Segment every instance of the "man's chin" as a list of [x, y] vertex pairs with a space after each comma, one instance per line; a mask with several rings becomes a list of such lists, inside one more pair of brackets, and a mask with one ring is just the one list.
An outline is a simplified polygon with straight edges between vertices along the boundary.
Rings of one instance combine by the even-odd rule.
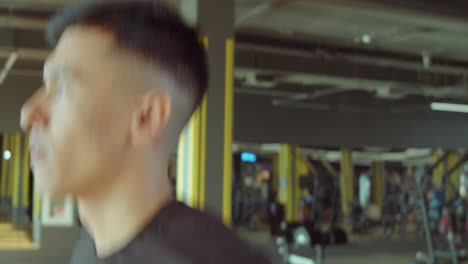
[[44, 194], [47, 195], [53, 199], [59, 199], [64, 197], [71, 193], [61, 186], [54, 185], [41, 183], [42, 182], [37, 182], [37, 190], [40, 194]]

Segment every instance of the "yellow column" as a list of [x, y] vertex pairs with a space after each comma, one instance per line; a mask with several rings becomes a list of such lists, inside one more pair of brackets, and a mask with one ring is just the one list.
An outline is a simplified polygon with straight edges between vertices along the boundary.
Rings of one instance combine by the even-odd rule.
[[351, 204], [354, 200], [354, 168], [352, 162], [352, 155], [351, 150], [343, 149], [341, 152], [341, 169], [340, 186], [341, 190], [342, 210], [344, 215], [349, 215], [351, 212]]
[[2, 150], [0, 156], [2, 164], [1, 176], [0, 189], [0, 199], [6, 197], [8, 193], [8, 179], [9, 175], [8, 164], [10, 162], [5, 159], [4, 159], [3, 155], [6, 150], [9, 150], [9, 136], [6, 134], [3, 135]]
[[[194, 113], [180, 136], [177, 154], [176, 183], [176, 194], [177, 200], [182, 201], [192, 208], [196, 208], [203, 211], [205, 207], [205, 188], [206, 166], [206, 136], [207, 98], [205, 97], [199, 107]], [[208, 48], [208, 37], [200, 37], [200, 41], [204, 43], [205, 48]]]
[[13, 170], [12, 179], [13, 177], [12, 184], [12, 202], [13, 208], [18, 208], [19, 204], [20, 197], [20, 188], [21, 166], [22, 150], [21, 139], [21, 135], [20, 133], [16, 133], [13, 137], [13, 153], [12, 158]]
[[[433, 169], [433, 182], [435, 186], [440, 187], [442, 186], [442, 178], [445, 171], [446, 163], [447, 165], [446, 161], [443, 161], [437, 166]], [[438, 161], [439, 159], [443, 157], [444, 153], [442, 150], [438, 150], [433, 153], [433, 158], [434, 162]]]
[[17, 154], [15, 152], [15, 147], [16, 149], [15, 143], [16, 143], [15, 139], [15, 135], [9, 135], [9, 144], [11, 155], [11, 157], [9, 161], [8, 176], [8, 189], [7, 196], [10, 200], [11, 202], [13, 192], [15, 167], [14, 165], [15, 161], [14, 161]]
[[293, 193], [293, 178], [291, 165], [292, 165], [293, 148], [291, 145], [283, 144], [281, 147], [279, 155], [279, 202], [285, 206], [285, 217], [287, 221], [293, 221], [294, 217], [294, 212], [293, 208], [294, 204]]
[[29, 136], [26, 135], [24, 139], [23, 152], [23, 171], [22, 176], [23, 180], [22, 182], [23, 186], [22, 197], [22, 202], [23, 208], [27, 209], [28, 208], [30, 207], [30, 193], [29, 195], [30, 187], [30, 162], [29, 141]]
[[[177, 170], [177, 199], [184, 202], [190, 206], [202, 210], [208, 204], [223, 221], [226, 226], [230, 226], [232, 218], [232, 152], [233, 130], [234, 84], [234, 39], [227, 38], [223, 41], [224, 49], [224, 71], [215, 76], [224, 76], [223, 86], [218, 83], [213, 89], [209, 89], [207, 95], [199, 109], [195, 112], [181, 136], [178, 147]], [[209, 49], [210, 44], [205, 37], [204, 42], [210, 53], [218, 54], [220, 49]], [[207, 158], [211, 159], [211, 164], [216, 161], [216, 166], [206, 167]], [[213, 133], [217, 137], [207, 137], [207, 132]], [[221, 79], [211, 78], [211, 82], [217, 82]], [[221, 43], [214, 40], [216, 46]], [[210, 180], [209, 185], [205, 181]], [[211, 60], [214, 56], [209, 56]]]
[[282, 144], [280, 150], [278, 157], [278, 170], [279, 174], [278, 189], [278, 194], [279, 202], [285, 206], [285, 217], [287, 221], [297, 221], [299, 218], [299, 208], [301, 195], [300, 190], [300, 177], [308, 174], [308, 168], [306, 163], [301, 156], [300, 151], [300, 147], [286, 144]]
[[225, 74], [225, 97], [224, 126], [224, 161], [223, 184], [223, 222], [228, 226], [230, 226], [232, 221], [232, 168], [233, 170], [232, 160], [233, 127], [234, 95], [234, 51], [235, 53], [234, 44], [234, 39], [228, 38], [226, 41], [226, 53], [225, 61], [226, 65]]
[[[455, 190], [451, 187], [456, 187], [458, 184], [458, 177], [460, 170], [461, 169], [457, 169], [449, 175], [447, 180], [449, 184], [447, 188], [447, 194], [448, 198], [450, 198], [459, 190]], [[457, 164], [459, 160], [459, 156], [457, 152], [453, 151], [451, 152], [450, 152], [447, 158], [448, 165], [448, 169], [452, 168]], [[463, 169], [463, 166], [459, 167]]]
[[204, 190], [205, 167], [206, 133], [206, 109], [206, 101], [205, 99], [200, 108], [195, 112], [187, 125], [181, 135], [179, 142], [177, 158], [177, 176], [176, 189], [177, 199], [187, 204], [188, 206], [202, 210], [204, 209], [204, 201], [205, 197]]

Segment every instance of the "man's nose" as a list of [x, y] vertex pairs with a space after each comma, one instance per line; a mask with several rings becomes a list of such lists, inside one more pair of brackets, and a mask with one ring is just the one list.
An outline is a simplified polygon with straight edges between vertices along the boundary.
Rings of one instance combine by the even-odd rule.
[[44, 88], [40, 88], [34, 93], [32, 97], [28, 99], [21, 109], [21, 128], [26, 132], [30, 131], [34, 125], [46, 126], [48, 123], [48, 118], [46, 113], [45, 104], [46, 94]]

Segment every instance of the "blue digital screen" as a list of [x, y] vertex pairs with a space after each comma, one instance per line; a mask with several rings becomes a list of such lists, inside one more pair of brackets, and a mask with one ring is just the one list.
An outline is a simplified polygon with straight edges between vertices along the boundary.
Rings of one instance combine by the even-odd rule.
[[257, 157], [256, 154], [247, 152], [243, 152], [242, 154], [241, 152], [241, 159], [243, 162], [254, 163], [257, 161]]

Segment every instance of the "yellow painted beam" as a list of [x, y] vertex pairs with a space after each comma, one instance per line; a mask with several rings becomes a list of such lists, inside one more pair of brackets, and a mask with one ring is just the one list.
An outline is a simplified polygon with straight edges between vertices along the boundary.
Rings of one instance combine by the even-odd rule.
[[[199, 163], [200, 161], [199, 184], [199, 204], [198, 206], [199, 210], [203, 211], [205, 210], [206, 188], [206, 146], [207, 142], [206, 138], [207, 128], [207, 97], [205, 96], [201, 103], [200, 110], [200, 143], [199, 148], [200, 152], [200, 156]], [[208, 46], [207, 37], [206, 40], [205, 45]]]
[[[434, 168], [433, 173], [433, 182], [435, 186], [440, 187], [442, 186], [442, 181], [443, 181], [442, 177], [443, 177], [446, 165], [446, 161], [444, 161]], [[433, 153], [433, 157], [434, 161], [435, 162], [441, 158], [444, 154], [445, 153], [441, 150], [438, 150]]]
[[13, 208], [17, 208], [19, 206], [20, 184], [20, 180], [21, 174], [20, 172], [21, 168], [22, 150], [21, 139], [21, 135], [20, 133], [16, 133], [13, 138], [13, 149], [14, 153], [13, 158], [13, 166], [12, 197], [12, 202]]
[[9, 140], [10, 144], [9, 144], [11, 155], [11, 157], [9, 161], [8, 186], [8, 190], [7, 197], [12, 198], [14, 177], [15, 169], [14, 162], [15, 164], [14, 160], [17, 154], [15, 151], [15, 146], [16, 142], [15, 139], [15, 135], [9, 135]]
[[22, 203], [24, 208], [29, 208], [30, 204], [30, 162], [29, 141], [29, 136], [25, 136], [24, 140], [23, 151], [23, 171], [22, 176], [23, 180]]
[[193, 206], [199, 209], [200, 203], [200, 171], [201, 163], [200, 150], [201, 146], [200, 137], [200, 126], [201, 110], [202, 109], [198, 108], [196, 118], [195, 116], [194, 124], [193, 143], [194, 151], [192, 152], [196, 153], [193, 158], [194, 177], [193, 178], [193, 195], [192, 193], [193, 201]]
[[[200, 105], [199, 130], [200, 135], [199, 136], [200, 141], [199, 148], [199, 170], [198, 181], [199, 185], [198, 190], [198, 208], [201, 212], [205, 210], [206, 194], [206, 149], [207, 139], [206, 141], [207, 125], [207, 96], [205, 95]], [[203, 36], [202, 41], [205, 49], [208, 50], [209, 46], [209, 41], [207, 36]]]
[[223, 221], [225, 225], [230, 226], [232, 219], [232, 163], [233, 119], [234, 89], [234, 39], [226, 39], [226, 50], [225, 95], [224, 128], [224, 167], [223, 178]]
[[[448, 180], [450, 184], [448, 185], [447, 192], [447, 197], [452, 198], [455, 193], [459, 191], [452, 188], [458, 186], [458, 177], [460, 172], [461, 171], [459, 170], [464, 167], [462, 165], [461, 167], [450, 174]], [[451, 151], [453, 152], [450, 152], [447, 158], [448, 166], [449, 169], [453, 168], [458, 162], [460, 157], [458, 153], [455, 151]]]
[[278, 194], [279, 202], [286, 206], [287, 206], [288, 198], [288, 181], [290, 178], [290, 174], [289, 176], [290, 171], [288, 163], [289, 155], [289, 146], [287, 145], [281, 145], [279, 156], [279, 188]]
[[184, 156], [186, 155], [185, 146], [186, 142], [185, 137], [186, 129], [184, 129], [181, 134], [179, 139], [177, 155], [177, 164], [176, 185], [176, 197], [178, 201], [183, 201], [184, 195], [184, 186], [186, 183], [184, 178], [185, 174], [186, 165], [184, 163]]
[[294, 177], [292, 169], [293, 155], [294, 147], [287, 144], [283, 144], [280, 149], [279, 158], [279, 202], [285, 206], [285, 217], [287, 221], [293, 221], [295, 218], [294, 207], [295, 201], [295, 197], [293, 193], [293, 189], [295, 184]]
[[341, 176], [340, 184], [341, 194], [342, 206], [343, 214], [348, 215], [351, 213], [351, 204], [354, 200], [354, 169], [352, 161], [352, 155], [351, 150], [343, 149], [341, 152], [341, 160], [340, 164]]
[[296, 145], [282, 144], [278, 156], [274, 157], [275, 169], [278, 179], [277, 194], [278, 192], [278, 201], [285, 206], [285, 217], [288, 222], [299, 220], [299, 210], [301, 194], [300, 189], [300, 177], [307, 176], [310, 172], [310, 166], [305, 158], [301, 156], [300, 147]]
[[7, 177], [9, 176], [7, 167], [8, 165], [8, 161], [3, 158], [3, 153], [7, 150], [9, 150], [9, 136], [6, 134], [3, 135], [2, 146], [2, 150], [0, 154], [1, 161], [2, 163], [1, 177], [0, 188], [0, 197], [3, 197], [7, 195], [8, 191], [7, 181]]
[[[205, 197], [206, 157], [206, 137], [207, 99], [205, 95], [200, 105], [193, 114], [187, 125], [181, 134], [179, 141], [177, 156], [176, 191], [176, 196], [179, 201], [182, 201], [192, 208], [196, 208], [203, 211], [205, 206]], [[208, 45], [208, 39], [205, 37], [199, 37], [206, 49]]]
[[199, 110], [195, 111], [195, 112], [182, 133], [179, 143], [179, 147], [177, 164], [178, 168], [177, 173], [177, 196], [178, 200], [182, 201], [192, 208], [197, 208], [198, 204], [199, 172], [199, 137]]

